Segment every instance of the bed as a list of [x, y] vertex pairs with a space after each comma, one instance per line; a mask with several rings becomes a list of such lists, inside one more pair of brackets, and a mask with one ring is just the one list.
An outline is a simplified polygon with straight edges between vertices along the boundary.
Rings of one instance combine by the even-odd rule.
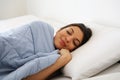
[[[93, 32], [93, 34], [96, 33], [90, 41], [87, 41], [89, 42], [80, 48], [82, 49], [77, 49], [76, 51], [72, 52], [73, 56], [73, 60], [65, 66], [62, 70], [62, 72], [63, 74], [56, 76], [50, 80], [119, 80], [120, 78], [120, 62], [119, 64], [120, 56], [120, 51], [119, 49], [120, 45], [119, 40], [120, 42], [120, 28], [116, 27], [105, 27], [105, 25], [95, 24], [97, 23], [91, 22], [84, 23], [92, 28]], [[40, 21], [38, 20], [44, 21], [48, 23], [54, 27], [55, 31], [56, 32], [60, 27], [65, 25], [65, 23], [59, 22], [52, 20], [43, 18], [39, 18], [32, 15], [24, 15], [26, 16], [22, 16], [5, 20], [1, 20], [0, 23], [0, 32], [2, 32], [6, 31], [15, 27], [18, 27], [23, 25], [28, 24], [34, 21]], [[103, 34], [105, 34], [109, 37], [104, 36], [105, 39], [102, 39], [103, 46], [100, 42], [101, 40], [101, 39], [98, 38], [103, 38]], [[113, 40], [108, 41], [110, 40], [106, 41], [108, 42], [107, 44], [103, 41], [108, 39], [108, 38]], [[94, 39], [97, 37], [95, 36], [99, 36], [97, 39], [95, 44]], [[93, 53], [92, 55], [87, 53], [89, 53], [89, 52]], [[81, 53], [81, 55], [77, 54], [80, 53]], [[82, 53], [86, 53], [87, 54], [82, 54]], [[112, 31], [111, 32], [111, 33], [108, 32]], [[95, 53], [98, 52], [98, 54]], [[109, 36], [112, 35], [114, 36]], [[96, 28], [97, 26], [97, 30]], [[107, 46], [107, 50], [106, 48]], [[116, 35], [118, 36], [115, 36]], [[94, 44], [91, 44], [92, 43]], [[99, 46], [96, 46], [97, 45]], [[111, 47], [112, 46], [114, 47]], [[96, 49], [98, 50], [95, 50]]]

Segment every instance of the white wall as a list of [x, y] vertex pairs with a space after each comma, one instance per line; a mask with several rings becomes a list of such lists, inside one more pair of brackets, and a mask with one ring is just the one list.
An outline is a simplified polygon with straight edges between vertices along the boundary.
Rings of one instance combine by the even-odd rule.
[[89, 21], [93, 21], [98, 23], [113, 26], [120, 26], [120, 0], [0, 0], [0, 20], [3, 19], [19, 16], [25, 15], [28, 14], [37, 15], [35, 16], [46, 18], [55, 20], [67, 23], [74, 22], [81, 22], [83, 20]]
[[33, 14], [37, 16], [46, 18], [55, 19], [66, 22], [79, 22], [83, 20], [94, 21], [98, 23], [112, 26], [120, 26], [120, 0], [27, 0], [27, 6], [28, 12], [29, 14]]
[[26, 4], [26, 0], [0, 0], [0, 20], [3, 19], [5, 19], [13, 17], [25, 15], [27, 12]]

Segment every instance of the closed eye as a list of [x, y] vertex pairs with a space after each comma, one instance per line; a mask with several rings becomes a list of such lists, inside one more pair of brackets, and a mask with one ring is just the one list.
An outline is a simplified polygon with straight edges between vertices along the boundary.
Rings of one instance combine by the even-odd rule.
[[66, 30], [67, 34], [72, 35], [68, 30]]
[[73, 40], [73, 44], [77, 47], [79, 46], [80, 42], [78, 39], [74, 39], [76, 40]]
[[68, 30], [66, 30], [69, 35], [72, 35], [74, 32], [75, 31], [71, 28]]

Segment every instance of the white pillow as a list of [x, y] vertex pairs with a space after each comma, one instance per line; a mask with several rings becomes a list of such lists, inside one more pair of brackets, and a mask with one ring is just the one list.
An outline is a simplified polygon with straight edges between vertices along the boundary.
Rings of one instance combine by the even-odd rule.
[[62, 72], [64, 73], [64, 76], [67, 76], [72, 78], [72, 80], [78, 80], [87, 78], [92, 76], [107, 68], [115, 63], [120, 60], [120, 28], [108, 27], [93, 23], [85, 23], [86, 25], [92, 29], [93, 34], [90, 40], [85, 44], [76, 50], [72, 52], [73, 57], [71, 61], [64, 67]]

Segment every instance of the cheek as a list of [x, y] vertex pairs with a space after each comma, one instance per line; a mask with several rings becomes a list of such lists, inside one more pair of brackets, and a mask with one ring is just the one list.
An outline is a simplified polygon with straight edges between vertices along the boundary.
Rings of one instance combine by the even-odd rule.
[[57, 34], [54, 41], [55, 41], [55, 44], [58, 44], [59, 40], [59, 36]]
[[55, 47], [59, 49], [60, 47], [59, 40], [60, 42], [60, 35], [58, 34], [56, 34], [54, 38], [54, 43]]
[[73, 50], [75, 47], [72, 42], [67, 46], [69, 50]]

